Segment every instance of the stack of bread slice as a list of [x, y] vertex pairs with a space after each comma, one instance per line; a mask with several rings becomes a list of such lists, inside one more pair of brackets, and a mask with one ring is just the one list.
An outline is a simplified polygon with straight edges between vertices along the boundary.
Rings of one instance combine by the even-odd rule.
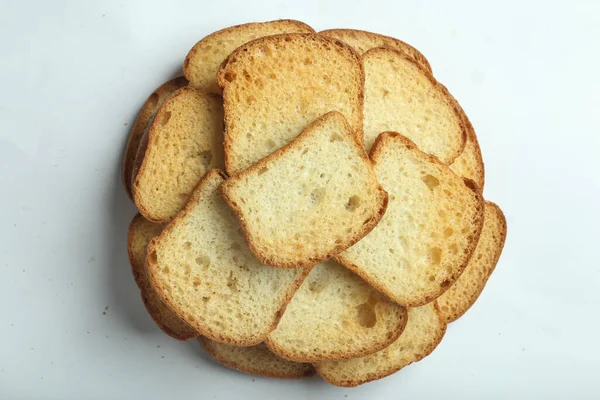
[[191, 49], [183, 64], [184, 75], [162, 85], [149, 96], [132, 128], [123, 160], [123, 183], [139, 211], [130, 224], [128, 238], [129, 258], [147, 310], [160, 329], [177, 340], [198, 339], [213, 358], [224, 365], [251, 374], [283, 378], [303, 378], [318, 374], [333, 385], [354, 386], [389, 375], [429, 355], [442, 340], [447, 324], [461, 317], [476, 301], [498, 261], [506, 235], [506, 223], [501, 209], [483, 198], [484, 166], [475, 131], [461, 106], [434, 76], [426, 58], [414, 47], [390, 37], [364, 31], [339, 29], [316, 32], [302, 21], [282, 20], [229, 27], [203, 38]]

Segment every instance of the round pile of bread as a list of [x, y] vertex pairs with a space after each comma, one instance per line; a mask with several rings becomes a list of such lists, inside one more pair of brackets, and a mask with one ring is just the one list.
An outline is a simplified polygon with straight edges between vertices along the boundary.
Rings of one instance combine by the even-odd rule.
[[139, 210], [129, 227], [128, 246], [133, 272], [148, 311], [162, 331], [179, 340], [198, 339], [218, 362], [247, 373], [283, 378], [302, 378], [318, 374], [334, 385], [353, 386], [384, 377], [430, 354], [443, 338], [447, 324], [459, 318], [477, 299], [501, 254], [507, 227], [500, 208], [483, 199], [484, 167], [475, 131], [457, 100], [433, 76], [428, 61], [419, 51], [400, 40], [364, 31], [340, 29], [318, 32], [298, 21], [280, 20], [229, 27], [203, 38], [191, 49], [183, 64], [184, 77], [175, 78], [156, 89], [143, 106], [132, 129], [124, 156], [123, 179], [127, 191]]

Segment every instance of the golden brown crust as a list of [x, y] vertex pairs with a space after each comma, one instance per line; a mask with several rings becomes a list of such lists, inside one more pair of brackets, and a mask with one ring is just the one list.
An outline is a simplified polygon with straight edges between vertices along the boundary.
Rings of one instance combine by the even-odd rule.
[[408, 50], [406, 54], [410, 57], [422, 67], [432, 73], [431, 65], [423, 54], [414, 47], [405, 42], [389, 36], [362, 30], [346, 29], [329, 29], [318, 32], [319, 34], [338, 39], [343, 41], [343, 37], [347, 35], [354, 35], [363, 36], [371, 40], [380, 40], [391, 44], [383, 47], [389, 47], [395, 50], [399, 50], [403, 49], [404, 51]]
[[186, 341], [197, 337], [198, 333], [188, 326], [182, 321], [176, 321], [176, 323], [171, 323], [168, 317], [163, 314], [156, 303], [160, 301], [148, 280], [148, 276], [144, 264], [139, 262], [134, 252], [134, 240], [136, 232], [145, 221], [143, 216], [138, 213], [132, 220], [129, 226], [128, 233], [128, 255], [135, 281], [141, 292], [141, 296], [146, 309], [154, 322], [167, 335], [177, 340]]
[[[476, 196], [478, 205], [474, 219], [473, 224], [476, 228], [470, 246], [466, 248], [460, 261], [460, 267], [455, 270], [452, 276], [448, 279], [448, 283], [441, 292], [432, 294], [424, 297], [422, 302], [408, 302], [398, 298], [384, 288], [367, 274], [359, 267], [340, 254], [336, 255], [334, 259], [358, 275], [372, 286], [399, 304], [410, 308], [422, 306], [434, 300], [446, 291], [460, 276], [466, 267], [476, 247], [480, 235], [483, 228], [484, 214], [484, 200], [481, 192], [473, 180], [462, 178], [465, 184]], [[438, 158], [433, 155], [422, 152], [418, 148], [412, 141], [396, 132], [384, 132], [377, 137], [370, 153], [372, 164], [376, 166], [387, 140], [398, 140], [407, 148], [419, 152], [428, 162], [437, 164], [453, 173], [448, 166], [441, 162]]]
[[253, 375], [268, 377], [283, 379], [295, 379], [310, 378], [316, 374], [315, 368], [310, 364], [305, 364], [303, 371], [299, 374], [287, 374], [281, 371], [275, 370], [261, 369], [253, 368], [252, 365], [247, 365], [241, 362], [236, 362], [230, 359], [224, 358], [214, 347], [209, 339], [201, 336], [198, 339], [206, 351], [218, 362], [228, 367], [239, 371], [245, 373]]
[[123, 157], [122, 170], [122, 181], [125, 189], [129, 197], [133, 200], [131, 188], [133, 167], [138, 150], [139, 144], [144, 133], [150, 124], [153, 117], [159, 107], [175, 90], [188, 84], [187, 80], [182, 75], [165, 83], [158, 88], [148, 97], [140, 110], [136, 119], [130, 131]]
[[[233, 182], [238, 181], [253, 173], [261, 170], [269, 163], [282, 157], [291, 149], [299, 145], [311, 135], [313, 130], [325, 120], [335, 114], [341, 116], [345, 126], [344, 132], [352, 132], [343, 115], [336, 111], [331, 111], [317, 119], [301, 132], [294, 140], [260, 160], [247, 169], [233, 176], [219, 187], [220, 193], [233, 212], [241, 226], [245, 237], [251, 251], [263, 264], [279, 268], [302, 268], [311, 267], [319, 262], [331, 259], [356, 243], [374, 229], [385, 213], [388, 203], [388, 195], [379, 183], [377, 189], [380, 194], [381, 206], [377, 212], [362, 228], [356, 235], [347, 238], [347, 242], [338, 244], [334, 249], [326, 254], [322, 254], [297, 262], [289, 262], [275, 258], [271, 255], [263, 253], [261, 249], [256, 245], [256, 240], [250, 232], [240, 207], [233, 198], [231, 194], [231, 186]], [[360, 157], [366, 162], [373, 177], [377, 181], [376, 174], [369, 158], [361, 144], [351, 139], [352, 146], [357, 150]]]
[[[230, 60], [235, 59], [241, 54], [248, 51], [252, 47], [258, 47], [267, 42], [289, 38], [296, 38], [303, 37], [335, 45], [343, 50], [349, 57], [354, 59], [359, 67], [360, 71], [360, 80], [362, 84], [358, 94], [358, 113], [360, 124], [350, 130], [354, 132], [357, 141], [361, 147], [363, 143], [364, 134], [362, 122], [364, 119], [364, 88], [365, 74], [360, 55], [350, 46], [339, 40], [330, 38], [316, 34], [291, 33], [285, 34], [269, 36], [256, 39], [238, 48], [227, 57], [222, 63], [217, 73], [217, 83], [223, 90], [223, 97], [225, 114], [225, 126], [231, 126], [230, 114], [228, 111], [232, 106], [227, 92], [228, 80], [226, 79], [227, 69]], [[227, 128], [224, 137], [225, 159], [225, 169], [232, 176], [241, 171], [234, 171], [233, 167], [234, 163], [232, 159], [233, 147]]]
[[430, 346], [426, 349], [424, 353], [417, 356], [417, 359], [407, 364], [387, 369], [387, 370], [376, 373], [370, 374], [364, 379], [357, 380], [345, 379], [337, 380], [326, 374], [324, 374], [319, 369], [319, 364], [314, 365], [317, 372], [324, 380], [336, 386], [345, 387], [355, 387], [359, 385], [384, 378], [393, 374], [413, 363], [421, 360], [433, 352], [444, 337], [447, 327], [439, 311], [437, 303], [434, 303], [435, 310], [441, 324], [443, 324], [443, 329]]
[[164, 223], [169, 220], [155, 215], [146, 206], [143, 199], [139, 194], [139, 177], [147, 173], [147, 161], [149, 152], [153, 151], [157, 144], [159, 133], [158, 121], [162, 120], [163, 116], [170, 104], [176, 101], [179, 96], [183, 95], [187, 92], [194, 92], [198, 95], [207, 98], [217, 99], [221, 100], [221, 96], [214, 94], [206, 94], [200, 89], [189, 86], [185, 86], [176, 90], [171, 96], [162, 103], [152, 120], [141, 140], [138, 150], [133, 168], [132, 177], [132, 193], [134, 202], [141, 214], [151, 222]]
[[264, 342], [271, 351], [280, 357], [291, 361], [312, 363], [329, 360], [342, 360], [362, 357], [379, 351], [387, 347], [400, 337], [406, 326], [407, 320], [407, 311], [405, 307], [400, 307], [397, 314], [398, 324], [393, 330], [389, 332], [385, 342], [372, 344], [368, 342], [357, 348], [348, 349], [344, 352], [331, 352], [328, 358], [316, 357], [309, 354], [305, 354], [299, 355], [288, 352], [283, 348], [279, 346], [268, 337]]
[[472, 296], [469, 307], [459, 310], [449, 310], [447, 313], [440, 310], [440, 314], [448, 324], [455, 321], [464, 315], [476, 301], [482, 292], [489, 278], [495, 269], [501, 255], [505, 243], [507, 232], [507, 228], [506, 219], [502, 211], [497, 204], [490, 201], [486, 201], [484, 206], [494, 210], [493, 211], [500, 221], [500, 235], [498, 252], [493, 261], [493, 265], [487, 276], [483, 280], [480, 287], [478, 289]]
[[[463, 152], [466, 151], [469, 142], [473, 144], [475, 159], [475, 165], [470, 165], [474, 168], [475, 173], [473, 178], [479, 187], [482, 192], [484, 187], [485, 181], [485, 168], [482, 155], [480, 146], [473, 126], [466, 114], [460, 105], [457, 103], [465, 125], [467, 130], [467, 137], [465, 145]], [[450, 166], [455, 165], [453, 164], [459, 160], [460, 154]]]
[[461, 131], [461, 146], [451, 155], [448, 158], [444, 164], [449, 165], [462, 153], [466, 144], [468, 129], [465, 119], [465, 114], [457, 100], [452, 95], [445, 86], [438, 81], [432, 74], [431, 72], [424, 68], [410, 57], [398, 50], [385, 47], [377, 47], [369, 50], [363, 54], [363, 58], [369, 54], [380, 52], [391, 52], [412, 64], [422, 72], [431, 83], [435, 87], [439, 90], [448, 101], [454, 113], [456, 118], [460, 125]]
[[192, 79], [189, 65], [191, 60], [196, 57], [197, 52], [198, 53], [205, 42], [211, 40], [216, 37], [223, 36], [233, 33], [241, 29], [255, 25], [261, 25], [275, 22], [284, 23], [288, 23], [309, 32], [315, 32], [313, 28], [306, 24], [300, 21], [289, 19], [279, 19], [279, 20], [260, 22], [254, 22], [236, 25], [219, 30], [206, 36], [195, 44], [186, 56], [183, 66], [183, 71], [186, 78], [192, 82]]
[[149, 273], [151, 282], [156, 292], [164, 303], [185, 322], [202, 335], [217, 342], [239, 346], [249, 346], [256, 345], [264, 341], [269, 333], [275, 329], [287, 306], [295, 293], [311, 270], [312, 266], [304, 269], [305, 270], [294, 286], [290, 288], [284, 297], [284, 300], [273, 321], [266, 332], [252, 340], [233, 340], [223, 335], [211, 333], [208, 329], [196, 320], [191, 317], [175, 304], [171, 302], [167, 295], [167, 289], [157, 281], [155, 276], [157, 267], [156, 260], [156, 242], [170, 231], [197, 206], [200, 200], [200, 195], [204, 187], [214, 175], [218, 175], [224, 179], [228, 176], [223, 172], [217, 169], [213, 169], [205, 174], [199, 183], [185, 207], [168, 223], [160, 235], [152, 240], [148, 246], [146, 262], [146, 267]]

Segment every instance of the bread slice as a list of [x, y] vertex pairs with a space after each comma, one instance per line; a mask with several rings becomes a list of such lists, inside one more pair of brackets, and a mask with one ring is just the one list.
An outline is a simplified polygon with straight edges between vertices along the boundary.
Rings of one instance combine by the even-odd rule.
[[245, 347], [235, 346], [216, 342], [204, 337], [198, 339], [206, 351], [218, 362], [228, 367], [248, 374], [285, 379], [295, 379], [311, 377], [315, 375], [315, 369], [310, 363], [298, 363], [281, 358], [270, 352], [264, 343], [253, 346]]
[[350, 47], [338, 41], [315, 34], [286, 34], [260, 38], [238, 48], [222, 63], [217, 75], [217, 81], [223, 89], [226, 131], [225, 136], [225, 163], [227, 172], [231, 175], [238, 173], [288, 143], [317, 118], [330, 111], [338, 111], [345, 116], [358, 141], [362, 144], [362, 118], [364, 75], [359, 55]]
[[422, 53], [412, 46], [400, 40], [379, 34], [366, 31], [349, 29], [332, 29], [319, 32], [319, 34], [332, 38], [340, 40], [355, 49], [361, 55], [372, 48], [381, 47], [386, 47], [394, 49], [404, 54], [418, 64], [424, 69], [431, 72], [431, 67], [428, 61]]
[[446, 331], [446, 325], [439, 314], [436, 303], [432, 302], [417, 308], [408, 309], [408, 319], [405, 329], [398, 339], [388, 347], [376, 353], [359, 358], [337, 361], [326, 361], [315, 364], [317, 371], [326, 381], [338, 386], [352, 387], [388, 376], [398, 371], [411, 363], [421, 360], [431, 353], [441, 341]]
[[163, 225], [150, 222], [138, 213], [130, 223], [128, 234], [128, 254], [135, 280], [140, 290], [144, 304], [148, 312], [159, 328], [168, 335], [179, 340], [188, 340], [197, 337], [198, 333], [192, 328], [184, 322], [170, 309], [165, 305], [157, 295], [151, 283], [145, 266], [146, 250], [150, 240], [159, 234], [163, 230]]
[[481, 293], [488, 279], [494, 270], [503, 248], [507, 230], [506, 220], [500, 208], [494, 203], [487, 201], [485, 205], [485, 216], [483, 228], [476, 248], [465, 270], [454, 284], [443, 294], [437, 300], [442, 316], [448, 323], [454, 321], [463, 315], [475, 302]]
[[484, 203], [479, 190], [472, 181], [459, 177], [434, 157], [419, 151], [413, 142], [397, 133], [387, 132], [380, 135], [372, 149], [371, 158], [380, 182], [389, 195], [388, 209], [383, 218], [373, 231], [353, 246], [337, 256], [338, 260], [399, 304], [410, 307], [426, 304], [442, 294], [461, 274], [474, 250], [482, 228]]
[[252, 255], [245, 242], [240, 228], [233, 215], [216, 190], [225, 179], [224, 173], [213, 169], [203, 178], [186, 206], [163, 231], [160, 236], [152, 240], [148, 248], [147, 265], [153, 283], [159, 295], [183, 320], [204, 336], [223, 343], [244, 346], [254, 345], [264, 341], [269, 332], [275, 328], [287, 304], [310, 270], [306, 269], [278, 269], [263, 265]]
[[340, 113], [330, 112], [317, 120], [289, 144], [224, 183], [221, 188], [222, 194], [239, 219], [253, 253], [265, 264], [283, 268], [305, 267], [330, 258], [357, 242], [378, 223], [385, 211], [387, 203], [387, 195], [378, 182], [374, 171], [364, 150], [354, 139], [350, 128]]
[[144, 133], [149, 125], [157, 110], [167, 97], [169, 97], [173, 92], [181, 87], [186, 86], [189, 82], [183, 77], [177, 77], [165, 83], [155, 90], [147, 99], [143, 105], [130, 131], [123, 158], [122, 171], [122, 181], [128, 196], [133, 199], [131, 191], [132, 175], [133, 167], [138, 148]]
[[183, 69], [185, 75], [192, 85], [211, 93], [221, 94], [221, 90], [215, 79], [218, 68], [225, 58], [238, 47], [252, 40], [266, 36], [287, 33], [310, 33], [315, 31], [303, 22], [292, 20], [276, 20], [259, 23], [251, 23], [229, 27], [210, 34], [195, 44], [186, 57]]
[[484, 187], [485, 179], [484, 165], [481, 151], [474, 128], [468, 118], [463, 111], [463, 117], [467, 130], [467, 137], [465, 146], [463, 151], [454, 161], [449, 167], [458, 175], [473, 180], [482, 192]]
[[213, 168], [223, 167], [223, 116], [220, 96], [206, 94], [200, 90], [190, 87], [184, 87], [176, 91], [159, 109], [150, 127], [145, 141], [141, 143], [136, 160], [140, 170], [134, 173], [133, 193], [134, 201], [141, 213], [148, 219], [154, 222], [165, 222], [174, 217], [187, 201], [192, 191], [206, 172]]
[[287, 359], [302, 362], [355, 358], [383, 349], [393, 342], [401, 333], [406, 323], [406, 309], [390, 301], [349, 270], [333, 261], [326, 261], [316, 265], [293, 297], [276, 329], [270, 333], [266, 341], [268, 347], [276, 354]]
[[362, 56], [365, 72], [364, 132], [364, 145], [368, 152], [377, 137], [383, 131], [397, 131], [410, 139], [424, 152], [435, 155], [444, 163], [449, 164], [462, 153], [466, 138], [466, 129], [459, 105], [445, 87], [437, 82], [431, 74], [401, 52], [386, 48], [376, 48], [368, 51]]

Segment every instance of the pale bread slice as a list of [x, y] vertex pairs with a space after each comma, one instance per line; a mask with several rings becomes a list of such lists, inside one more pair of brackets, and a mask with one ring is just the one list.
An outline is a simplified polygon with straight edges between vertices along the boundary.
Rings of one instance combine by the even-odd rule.
[[445, 87], [436, 81], [431, 74], [401, 52], [387, 48], [377, 48], [367, 51], [362, 57], [365, 73], [364, 130], [364, 145], [368, 152], [377, 137], [383, 131], [396, 131], [409, 138], [424, 152], [434, 155], [447, 165], [462, 153], [466, 139], [466, 128], [459, 105]]
[[252, 40], [266, 36], [288, 33], [313, 33], [313, 29], [305, 23], [294, 20], [275, 20], [261, 23], [250, 23], [229, 27], [215, 32], [207, 36], [194, 45], [186, 57], [183, 68], [185, 75], [192, 85], [211, 93], [221, 94], [221, 90], [216, 81], [216, 74], [220, 65], [227, 56], [238, 47]]
[[167, 98], [176, 90], [188, 84], [188, 81], [183, 77], [178, 77], [168, 81], [155, 90], [146, 100], [139, 112], [129, 134], [123, 158], [122, 169], [122, 181], [128, 196], [133, 200], [131, 189], [133, 168], [137, 152], [142, 138], [157, 110], [164, 101]]
[[444, 336], [446, 329], [446, 325], [440, 315], [436, 304], [432, 302], [417, 308], [409, 308], [408, 313], [408, 320], [404, 331], [396, 341], [386, 348], [380, 351], [364, 357], [347, 360], [335, 361], [326, 361], [315, 364], [317, 372], [327, 381], [337, 386], [352, 387], [388, 376], [398, 371], [411, 363], [421, 360], [433, 352]]
[[273, 354], [263, 342], [255, 346], [243, 347], [224, 344], [203, 337], [198, 339], [206, 351], [218, 362], [228, 367], [248, 374], [269, 377], [284, 379], [291, 379], [308, 378], [315, 375], [315, 370], [311, 363], [300, 363], [284, 359]]
[[225, 137], [225, 164], [228, 174], [234, 175], [287, 144], [312, 122], [327, 112], [338, 111], [344, 115], [358, 142], [362, 144], [362, 131], [364, 75], [359, 55], [345, 43], [316, 34], [286, 34], [260, 38], [238, 48], [222, 63], [217, 75], [217, 80], [223, 91], [226, 130]]
[[456, 174], [474, 181], [482, 192], [485, 181], [485, 176], [484, 165], [481, 151], [475, 131], [467, 116], [463, 113], [463, 117], [467, 130], [467, 137], [465, 146], [462, 153], [458, 156], [450, 166], [450, 167]]
[[152, 319], [163, 332], [172, 337], [179, 340], [188, 340], [197, 337], [198, 333], [192, 328], [180, 319], [171, 309], [167, 307], [157, 295], [150, 280], [145, 266], [146, 250], [151, 239], [160, 234], [163, 228], [162, 224], [152, 223], [139, 214], [136, 214], [129, 225], [128, 236], [128, 253], [135, 281], [141, 291], [141, 295], [145, 306]]
[[395, 302], [408, 307], [420, 306], [429, 302], [442, 294], [461, 274], [474, 250], [482, 228], [484, 203], [479, 190], [473, 182], [459, 177], [437, 159], [420, 151], [413, 142], [397, 133], [387, 132], [380, 135], [372, 149], [371, 156], [378, 179], [389, 195], [388, 208], [381, 222], [363, 239], [337, 256], [338, 260], [380, 290]]
[[326, 261], [316, 265], [293, 297], [276, 329], [270, 333], [266, 341], [267, 346], [276, 354], [282, 357], [299, 362], [312, 362], [360, 357], [385, 348], [400, 335], [406, 323], [406, 309], [390, 301], [352, 272], [333, 261]]
[[277, 269], [261, 264], [252, 254], [246, 244], [241, 230], [234, 216], [220, 196], [217, 189], [225, 179], [224, 173], [213, 169], [203, 178], [186, 206], [149, 246], [146, 264], [155, 288], [162, 299], [181, 318], [201, 334], [213, 340], [229, 344], [247, 346], [258, 344], [275, 328], [287, 304], [311, 269]]
[[140, 213], [152, 222], [165, 222], [174, 217], [187, 201], [192, 191], [206, 172], [214, 168], [223, 168], [223, 115], [221, 99], [216, 95], [208, 95], [196, 88], [184, 87], [173, 93], [158, 110], [145, 138], [140, 145], [134, 168], [133, 196]]
[[381, 47], [388, 47], [401, 52], [409, 57], [427, 71], [431, 72], [431, 67], [424, 55], [411, 45], [395, 38], [371, 32], [351, 29], [332, 29], [319, 32], [319, 34], [332, 38], [340, 40], [349, 45], [357, 51], [361, 55], [372, 48]]
[[459, 318], [473, 305], [483, 290], [484, 286], [494, 270], [503, 248], [507, 231], [506, 220], [500, 208], [494, 203], [486, 201], [485, 206], [485, 216], [483, 228], [476, 248], [465, 270], [454, 284], [443, 294], [437, 300], [442, 317], [449, 323]]
[[377, 225], [385, 211], [387, 203], [387, 194], [381, 187], [371, 164], [362, 147], [355, 141], [350, 128], [341, 113], [331, 112], [318, 119], [289, 144], [237, 175], [232, 177], [222, 185], [221, 191], [226, 201], [240, 220], [252, 252], [265, 264], [283, 268], [307, 267], [330, 258], [357, 242]]

